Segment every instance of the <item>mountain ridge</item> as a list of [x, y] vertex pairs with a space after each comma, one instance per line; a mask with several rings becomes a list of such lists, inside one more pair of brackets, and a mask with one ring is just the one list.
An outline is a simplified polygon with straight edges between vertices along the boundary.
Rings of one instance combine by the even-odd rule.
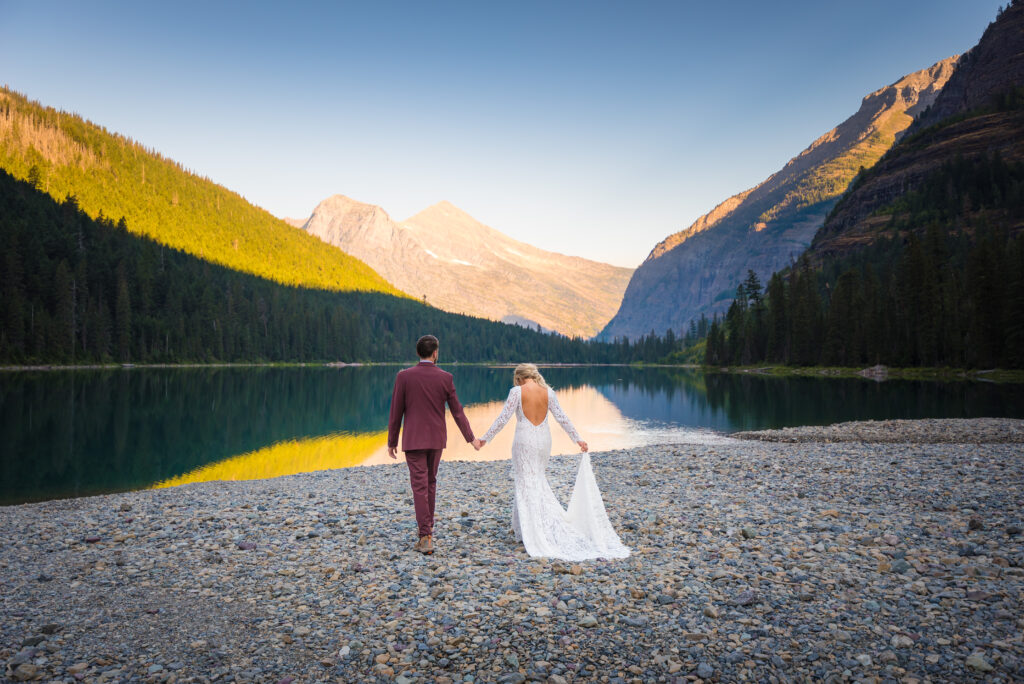
[[633, 339], [652, 330], [661, 333], [670, 328], [680, 334], [695, 317], [724, 312], [749, 268], [764, 279], [803, 251], [860, 168], [872, 166], [912, 121], [912, 115], [932, 103], [951, 74], [958, 59], [955, 55], [899, 79], [862, 97], [858, 111], [818, 138], [761, 183], [724, 200], [685, 229], [661, 240], [631, 278], [618, 313], [597, 337], [608, 340], [624, 336]]

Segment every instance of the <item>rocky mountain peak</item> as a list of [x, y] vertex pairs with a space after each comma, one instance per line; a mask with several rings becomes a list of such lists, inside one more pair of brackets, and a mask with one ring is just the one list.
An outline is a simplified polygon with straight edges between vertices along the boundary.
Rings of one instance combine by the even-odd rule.
[[365, 220], [374, 216], [390, 219], [386, 211], [379, 206], [361, 202], [341, 194], [335, 194], [321, 201], [314, 211], [314, 215], [328, 212], [335, 215], [343, 215], [357, 217], [357, 220]]
[[448, 201], [441, 201], [426, 208], [406, 220], [404, 223], [412, 225], [450, 232], [458, 232], [468, 230], [474, 232], [484, 229], [485, 231], [490, 229], [462, 209]]

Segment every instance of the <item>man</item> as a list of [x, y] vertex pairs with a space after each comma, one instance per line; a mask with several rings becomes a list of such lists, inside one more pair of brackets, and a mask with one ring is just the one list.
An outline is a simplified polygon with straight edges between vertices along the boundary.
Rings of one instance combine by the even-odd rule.
[[402, 433], [402, 446], [409, 470], [419, 537], [414, 549], [426, 555], [434, 552], [433, 531], [437, 470], [446, 441], [445, 403], [449, 406], [453, 417], [465, 439], [479, 449], [479, 443], [475, 438], [456, 394], [452, 375], [436, 366], [439, 344], [438, 339], [432, 335], [425, 335], [418, 340], [416, 346], [419, 363], [398, 373], [395, 381], [389, 419], [388, 451], [391, 458], [396, 460], [400, 428]]

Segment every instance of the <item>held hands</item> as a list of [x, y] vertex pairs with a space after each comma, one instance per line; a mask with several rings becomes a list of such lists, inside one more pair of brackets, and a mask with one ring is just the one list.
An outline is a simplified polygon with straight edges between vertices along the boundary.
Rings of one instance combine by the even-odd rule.
[[472, 441], [473, 448], [478, 451], [486, 444], [486, 441], [477, 438]]
[[581, 452], [585, 453], [588, 452], [589, 448], [586, 442], [582, 440], [581, 440], [576, 443], [580, 446]]

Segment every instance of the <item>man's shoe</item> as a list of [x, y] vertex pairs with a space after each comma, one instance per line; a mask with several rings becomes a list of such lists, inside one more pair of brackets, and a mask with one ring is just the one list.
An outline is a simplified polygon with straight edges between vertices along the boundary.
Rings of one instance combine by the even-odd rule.
[[424, 554], [428, 555], [433, 553], [433, 548], [430, 542], [430, 536], [422, 536], [419, 540], [414, 546], [414, 550]]
[[424, 553], [428, 555], [433, 554], [434, 552], [433, 536], [429, 535], [426, 539], [427, 539], [424, 549]]

